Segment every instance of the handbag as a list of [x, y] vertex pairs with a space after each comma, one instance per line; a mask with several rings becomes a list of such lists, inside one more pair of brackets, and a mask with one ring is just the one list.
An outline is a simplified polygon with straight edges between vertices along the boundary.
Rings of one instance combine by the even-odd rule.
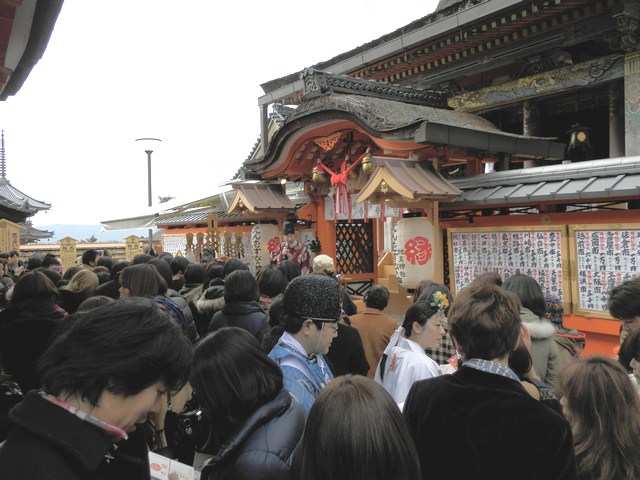
[[0, 442], [4, 441], [8, 435], [9, 429], [8, 414], [9, 410], [23, 400], [23, 394], [18, 384], [6, 378], [0, 377]]
[[168, 427], [169, 436], [167, 439], [168, 443], [175, 446], [188, 444], [193, 446], [197, 452], [204, 452], [210, 442], [211, 432], [209, 419], [200, 407], [195, 396], [187, 401], [182, 412], [174, 416], [166, 418], [170, 424]]

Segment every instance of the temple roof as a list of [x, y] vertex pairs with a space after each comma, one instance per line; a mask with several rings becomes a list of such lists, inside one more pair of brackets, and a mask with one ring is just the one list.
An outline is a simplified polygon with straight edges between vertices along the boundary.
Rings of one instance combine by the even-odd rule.
[[41, 230], [31, 226], [27, 226], [25, 230], [20, 230], [20, 240], [21, 244], [26, 244], [35, 243], [41, 240], [52, 238], [55, 233], [49, 231]]
[[11, 185], [10, 181], [6, 177], [6, 162], [4, 136], [4, 131], [2, 131], [0, 139], [0, 206], [6, 209], [6, 217], [15, 221], [23, 221], [27, 218], [42, 210], [47, 210], [51, 208], [50, 204], [34, 199]]
[[33, 68], [43, 55], [47, 46], [58, 16], [62, 7], [63, 0], [20, 0], [18, 1], [2, 1], [0, 11], [0, 76], [0, 101], [4, 101], [10, 96], [15, 95], [20, 89]]
[[[402, 148], [409, 151], [443, 145], [448, 147], [481, 152], [506, 153], [516, 156], [550, 158], [562, 158], [565, 146], [545, 138], [529, 137], [503, 132], [489, 121], [475, 114], [422, 105], [413, 104], [363, 94], [325, 93], [305, 100], [286, 120], [283, 126], [272, 138], [266, 155], [245, 162], [244, 166], [247, 170], [259, 173], [284, 169], [284, 162], [289, 162], [291, 153], [287, 154], [287, 150], [296, 136], [301, 135], [313, 125], [325, 125], [342, 121], [347, 122], [365, 132], [380, 148], [390, 148], [394, 145], [405, 144]], [[307, 166], [309, 172], [323, 152], [319, 150], [314, 156], [304, 153], [297, 162], [303, 170]]]
[[0, 204], [8, 208], [10, 208], [26, 214], [30, 216], [42, 210], [47, 210], [51, 208], [50, 204], [34, 199], [11, 185], [8, 179], [4, 178], [0, 178]]
[[566, 203], [576, 202], [612, 201], [636, 198], [640, 195], [640, 157], [636, 156], [588, 161], [497, 172], [470, 177], [450, 180], [452, 184], [464, 192], [453, 202], [442, 206], [442, 209], [455, 209], [461, 207], [513, 206], [546, 202]]

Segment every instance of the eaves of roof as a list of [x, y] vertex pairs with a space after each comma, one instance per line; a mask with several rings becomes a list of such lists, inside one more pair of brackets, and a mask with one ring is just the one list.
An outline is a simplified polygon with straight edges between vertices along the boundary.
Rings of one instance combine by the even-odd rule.
[[259, 173], [278, 165], [286, 160], [281, 151], [282, 146], [306, 126], [329, 121], [348, 120], [358, 125], [372, 137], [382, 140], [389, 139], [409, 142], [413, 144], [443, 145], [475, 151], [507, 153], [517, 156], [530, 156], [546, 158], [556, 158], [560, 150], [564, 154], [564, 145], [545, 138], [528, 137], [503, 132], [489, 121], [475, 114], [406, 103], [399, 101], [361, 95], [351, 94], [328, 93], [307, 100], [290, 115], [284, 125], [272, 138], [266, 155], [251, 161], [246, 161], [244, 165], [247, 170]]
[[[8, 2], [18, 4], [18, 8], [33, 9], [33, 13], [24, 15], [16, 11], [15, 15], [11, 20], [11, 29], [16, 31], [25, 30], [29, 32], [28, 39], [25, 44], [12, 46], [13, 49], [24, 49], [16, 66], [11, 65], [8, 71], [9, 77], [5, 85], [0, 85], [0, 101], [4, 101], [10, 96], [15, 95], [21, 88], [33, 68], [42, 57], [46, 49], [64, 0], [34, 0], [30, 1]], [[24, 42], [19, 37], [16, 42]], [[15, 25], [16, 19], [21, 25]], [[8, 68], [6, 64], [1, 66]]]
[[446, 209], [455, 209], [464, 206], [520, 205], [554, 201], [565, 202], [614, 201], [620, 199], [640, 197], [640, 157], [624, 157], [591, 161], [489, 173], [467, 178], [454, 180], [450, 182], [463, 191], [462, 195], [453, 202], [442, 207]]
[[[499, 12], [526, 3], [521, 0], [490, 0], [486, 1], [458, 2], [414, 21], [409, 24], [379, 38], [328, 60], [315, 64], [312, 68], [330, 71], [336, 74], [346, 74], [355, 69], [384, 59], [398, 52], [405, 51], [431, 38], [435, 38], [452, 31], [457, 31], [464, 25], [494, 16]], [[300, 78], [300, 71], [283, 77], [266, 82], [260, 85], [266, 94], [258, 100], [261, 105], [276, 102], [280, 99], [296, 91], [302, 91], [303, 82]]]
[[[206, 224], [208, 215], [215, 214], [218, 216], [218, 223], [222, 225], [233, 223], [256, 222], [256, 215], [237, 213], [226, 213], [226, 210], [212, 208], [207, 210], [202, 210], [195, 213], [186, 213], [174, 216], [164, 218], [157, 222], [157, 226], [161, 228], [173, 226], [182, 226], [200, 224]], [[296, 210], [307, 204], [310, 200], [307, 196], [291, 198]]]
[[42, 210], [47, 210], [51, 208], [50, 204], [36, 200], [12, 186], [6, 178], [0, 178], [0, 201], [5, 206], [13, 209], [17, 211], [28, 213], [32, 215]]

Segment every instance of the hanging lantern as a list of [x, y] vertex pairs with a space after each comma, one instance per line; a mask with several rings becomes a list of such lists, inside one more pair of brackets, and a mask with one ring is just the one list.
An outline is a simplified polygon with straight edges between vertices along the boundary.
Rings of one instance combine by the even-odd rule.
[[403, 288], [414, 289], [421, 281], [433, 279], [434, 273], [433, 247], [434, 239], [433, 225], [424, 217], [413, 217], [400, 220], [394, 227], [393, 236], [393, 243], [394, 265], [398, 282]]
[[367, 151], [365, 155], [362, 160], [361, 165], [362, 172], [365, 174], [369, 174], [375, 168], [371, 160], [371, 155], [369, 151], [369, 149], [367, 149]]
[[316, 166], [313, 167], [312, 172], [311, 181], [314, 183], [326, 183], [328, 180], [327, 173], [326, 175], [325, 171], [318, 168], [319, 160], [316, 165]]
[[251, 238], [253, 261], [256, 270], [263, 266], [271, 264], [271, 253], [278, 249], [280, 242], [280, 230], [277, 225], [267, 224], [257, 224], [252, 227], [251, 234]]

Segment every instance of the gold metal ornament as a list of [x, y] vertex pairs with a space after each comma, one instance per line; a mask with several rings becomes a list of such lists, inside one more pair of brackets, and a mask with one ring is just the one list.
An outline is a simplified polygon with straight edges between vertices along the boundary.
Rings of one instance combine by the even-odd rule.
[[374, 169], [374, 165], [372, 163], [371, 159], [371, 155], [368, 151], [363, 158], [361, 162], [361, 168], [363, 173], [365, 174], [369, 174]]

